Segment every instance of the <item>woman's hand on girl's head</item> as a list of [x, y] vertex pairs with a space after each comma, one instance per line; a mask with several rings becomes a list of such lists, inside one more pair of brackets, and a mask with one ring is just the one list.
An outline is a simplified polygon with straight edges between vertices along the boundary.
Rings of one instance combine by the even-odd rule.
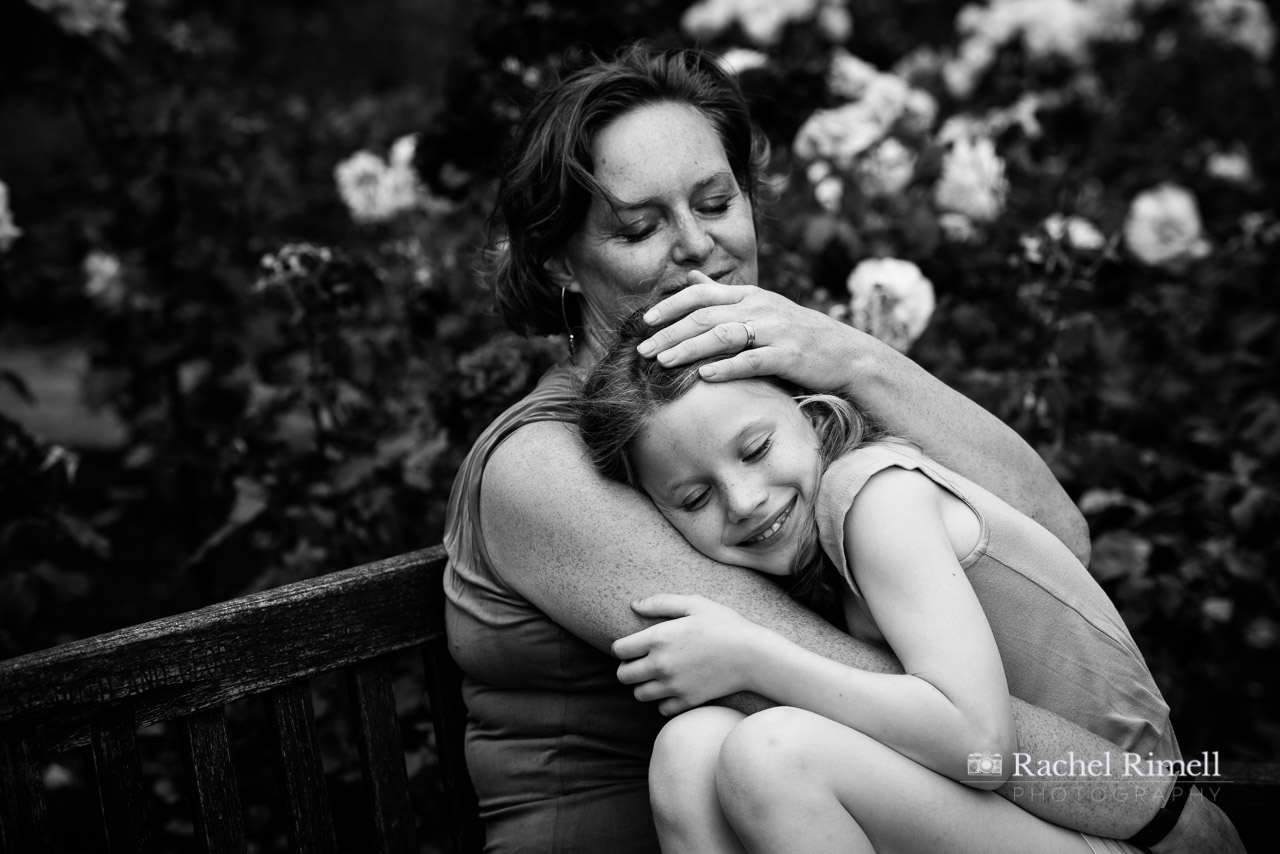
[[644, 317], [652, 325], [670, 324], [639, 345], [639, 353], [672, 367], [723, 354], [724, 359], [701, 367], [702, 378], [716, 382], [763, 376], [777, 376], [813, 391], [851, 391], [854, 360], [862, 347], [875, 346], [872, 338], [815, 310], [803, 307], [782, 296], [757, 287], [718, 284], [700, 272], [689, 273], [689, 286], [656, 304]]
[[659, 711], [666, 716], [673, 716], [713, 700], [742, 691], [754, 689], [753, 668], [760, 665], [771, 640], [785, 644], [781, 637], [743, 617], [736, 611], [698, 595], [658, 594], [632, 603], [632, 609], [641, 616], [666, 620], [616, 641], [612, 647], [613, 655], [625, 661], [618, 669], [618, 679], [625, 684], [633, 685], [636, 698], [643, 701], [659, 700]]

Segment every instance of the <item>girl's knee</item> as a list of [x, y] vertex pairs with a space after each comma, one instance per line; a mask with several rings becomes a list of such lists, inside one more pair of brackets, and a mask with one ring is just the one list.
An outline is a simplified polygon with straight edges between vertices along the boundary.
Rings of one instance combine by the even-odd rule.
[[809, 712], [789, 707], [776, 707], [753, 715], [738, 724], [724, 741], [718, 756], [716, 774], [717, 786], [723, 801], [737, 801], [750, 810], [758, 809], [763, 802], [775, 801], [778, 792], [796, 792], [797, 786], [817, 783], [812, 774], [813, 767], [827, 748], [815, 725], [823, 720]]
[[812, 732], [816, 716], [809, 712], [789, 707], [775, 707], [753, 715], [739, 723], [725, 740], [720, 753], [720, 767], [729, 773], [760, 774], [771, 775], [794, 764], [804, 762], [806, 756], [813, 751], [822, 749], [822, 745]]
[[715, 770], [721, 745], [731, 730], [745, 718], [740, 713], [722, 707], [703, 707], [686, 712], [674, 718], [665, 725], [655, 741], [649, 770], [650, 792], [656, 810], [675, 810], [688, 799], [690, 791], [713, 785]]

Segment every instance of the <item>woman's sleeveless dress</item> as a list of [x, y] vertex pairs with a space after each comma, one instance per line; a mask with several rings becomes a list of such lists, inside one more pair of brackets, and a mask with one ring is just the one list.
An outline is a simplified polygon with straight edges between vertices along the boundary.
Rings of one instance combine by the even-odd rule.
[[641, 704], [616, 677], [617, 662], [561, 628], [507, 584], [489, 558], [480, 530], [479, 505], [482, 474], [492, 450], [522, 426], [541, 421], [570, 422], [574, 385], [568, 369], [552, 368], [531, 394], [499, 416], [474, 445], [455, 480], [448, 510], [445, 543], [450, 559], [445, 575], [446, 625], [452, 654], [465, 674], [463, 690], [469, 714], [466, 755], [487, 830], [486, 852], [557, 852], [563, 854], [658, 852], [648, 795], [647, 770], [654, 740], [664, 721], [653, 704]]

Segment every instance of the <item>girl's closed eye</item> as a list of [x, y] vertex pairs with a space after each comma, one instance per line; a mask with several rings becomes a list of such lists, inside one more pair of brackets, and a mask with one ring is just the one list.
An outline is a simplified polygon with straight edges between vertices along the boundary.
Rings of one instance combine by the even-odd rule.
[[749, 450], [744, 454], [743, 459], [746, 462], [755, 462], [761, 460], [766, 456], [772, 445], [772, 438], [767, 438]]
[[702, 488], [685, 499], [680, 505], [681, 510], [687, 512], [694, 512], [706, 504], [711, 491], [707, 488]]

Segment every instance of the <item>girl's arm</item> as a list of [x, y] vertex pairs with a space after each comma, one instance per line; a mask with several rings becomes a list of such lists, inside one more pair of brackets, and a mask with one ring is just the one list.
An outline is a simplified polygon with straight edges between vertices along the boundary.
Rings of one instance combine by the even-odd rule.
[[[790, 645], [775, 645], [773, 654], [794, 663], [762, 669], [758, 691], [849, 725], [945, 776], [985, 789], [996, 789], [1011, 772], [1017, 741], [1003, 665], [985, 613], [956, 557], [943, 520], [943, 491], [921, 473], [892, 467], [869, 478], [844, 519], [846, 557], [876, 623], [904, 667], [905, 675], [872, 674], [837, 665]], [[1001, 755], [1004, 774], [973, 774], [967, 766], [970, 754]]]
[[[711, 603], [667, 596], [663, 602], [642, 604], [638, 610], [649, 615], [701, 614], [700, 633], [682, 636], [680, 644], [703, 647], [702, 666], [653, 676], [642, 659], [622, 665], [618, 673], [623, 682], [641, 682], [635, 693], [639, 699], [664, 699], [661, 708], [668, 715], [682, 710], [689, 698], [680, 693], [692, 689], [713, 697], [716, 691], [753, 690], [775, 701], [815, 712], [866, 734], [943, 775], [982, 789], [996, 789], [1011, 772], [1017, 741], [1002, 663], [986, 617], [956, 558], [942, 519], [942, 491], [920, 473], [891, 467], [869, 479], [845, 517], [846, 551], [876, 622], [904, 666], [906, 674], [873, 673], [851, 668], [810, 652]], [[1003, 773], [969, 774], [967, 758], [974, 753], [1000, 755]], [[614, 644], [615, 655], [634, 659], [648, 640], [641, 633]]]
[[[641, 352], [656, 355], [663, 364], [676, 365], [723, 353], [725, 360], [703, 368], [703, 376], [713, 382], [753, 376], [781, 376], [807, 389], [848, 393], [874, 413], [890, 433], [914, 441], [929, 457], [987, 489], [1052, 531], [1087, 566], [1090, 550], [1087, 523], [1040, 456], [1012, 428], [887, 345], [847, 325], [758, 287], [719, 285], [697, 272], [689, 274], [690, 286], [656, 305], [647, 319], [659, 324], [681, 317], [641, 346]], [[755, 347], [745, 351], [745, 320], [756, 334]]]

